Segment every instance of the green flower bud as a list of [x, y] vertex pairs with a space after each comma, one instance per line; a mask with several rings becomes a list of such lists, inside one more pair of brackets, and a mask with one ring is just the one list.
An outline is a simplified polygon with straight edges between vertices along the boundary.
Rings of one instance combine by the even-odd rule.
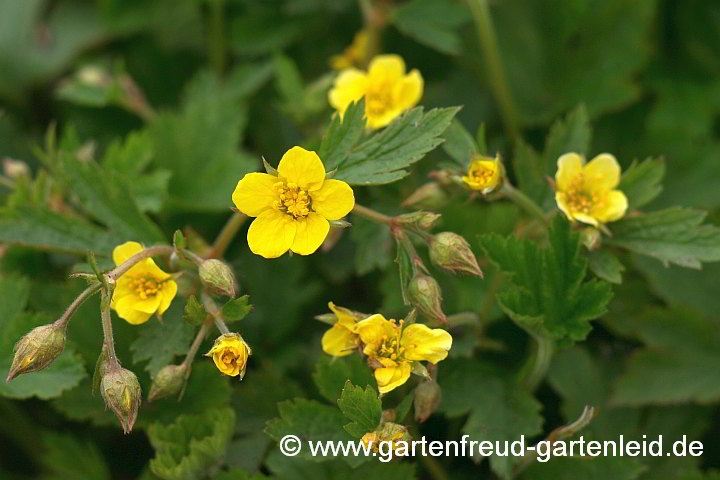
[[437, 321], [441, 323], [447, 323], [446, 317], [442, 310], [442, 294], [440, 286], [434, 278], [423, 274], [417, 274], [412, 279], [408, 287], [408, 294], [410, 302], [420, 313], [429, 318]]
[[141, 388], [137, 378], [133, 372], [118, 366], [114, 366], [109, 369], [102, 378], [100, 387], [102, 395], [107, 407], [113, 410], [120, 422], [125, 434], [130, 432], [136, 420], [142, 397]]
[[184, 387], [189, 371], [188, 365], [182, 364], [180, 365], [168, 365], [157, 372], [153, 379], [147, 401], [151, 402], [157, 399], [173, 396], [180, 394]]
[[415, 389], [414, 394], [414, 407], [415, 419], [420, 423], [424, 423], [435, 410], [436, 410], [440, 403], [442, 396], [442, 392], [440, 387], [435, 380], [431, 380], [420, 383]]
[[412, 213], [400, 215], [394, 218], [395, 223], [402, 226], [415, 226], [423, 230], [429, 230], [433, 228], [442, 215], [425, 211], [418, 211]]
[[204, 260], [199, 269], [199, 275], [205, 287], [209, 288], [214, 293], [219, 294], [234, 298], [236, 294], [236, 282], [232, 270], [222, 261], [215, 259]]
[[65, 326], [60, 326], [56, 324], [50, 324], [37, 327], [32, 330], [20, 339], [16, 344], [14, 350], [14, 358], [6, 380], [8, 383], [19, 375], [44, 369], [48, 366], [63, 352], [65, 344]]
[[441, 268], [452, 273], [464, 273], [476, 276], [483, 277], [483, 274], [471, 249], [469, 244], [463, 237], [452, 232], [443, 232], [434, 236], [431, 242], [429, 251], [431, 262]]
[[419, 188], [406, 199], [402, 204], [404, 207], [437, 210], [441, 209], [446, 206], [449, 201], [449, 197], [445, 190], [436, 182], [431, 182], [425, 184]]

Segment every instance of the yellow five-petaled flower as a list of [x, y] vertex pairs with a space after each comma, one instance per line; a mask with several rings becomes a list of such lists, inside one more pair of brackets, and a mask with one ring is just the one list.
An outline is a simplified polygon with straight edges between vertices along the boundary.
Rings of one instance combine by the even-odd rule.
[[349, 185], [341, 180], [327, 179], [323, 163], [316, 153], [296, 146], [286, 152], [279, 163], [277, 170], [278, 176], [262, 173], [248, 173], [238, 183], [232, 197], [234, 204], [244, 214], [255, 218], [248, 231], [248, 243], [252, 252], [267, 258], [279, 257], [289, 250], [301, 255], [309, 255], [316, 251], [326, 238], [330, 227], [329, 220], [339, 220], [350, 212], [354, 206], [354, 195]]
[[333, 88], [329, 92], [329, 103], [342, 116], [350, 104], [364, 97], [365, 101], [365, 117], [370, 128], [379, 128], [388, 125], [392, 120], [418, 103], [423, 94], [423, 78], [418, 70], [413, 70], [407, 74], [405, 64], [402, 58], [397, 55], [380, 55], [373, 58], [367, 72], [354, 68], [349, 68], [342, 71], [335, 80]]
[[452, 345], [452, 337], [448, 332], [442, 329], [432, 329], [422, 324], [417, 323], [405, 326], [403, 321], [388, 320], [378, 313], [356, 323], [355, 330], [364, 345], [363, 353], [378, 365], [374, 373], [380, 393], [386, 393], [405, 383], [409, 379], [414, 361], [428, 361], [434, 364], [446, 358]]
[[558, 158], [558, 168], [555, 179], [557, 205], [571, 221], [577, 221], [595, 226], [620, 219], [624, 216], [628, 207], [628, 200], [624, 193], [616, 188], [620, 181], [621, 168], [614, 156], [606, 153], [598, 155], [586, 164], [584, 157], [576, 153], [568, 153]]
[[216, 366], [223, 374], [231, 376], [240, 376], [240, 380], [244, 377], [248, 358], [252, 353], [250, 346], [245, 342], [241, 335], [234, 333], [229, 333], [222, 335], [216, 339], [212, 348], [206, 355], [212, 357]]
[[489, 193], [495, 189], [501, 184], [504, 174], [504, 168], [498, 156], [494, 158], [478, 155], [474, 155], [468, 168], [468, 175], [461, 178], [471, 190], [478, 190], [485, 194]]
[[[177, 285], [170, 275], [159, 268], [151, 258], [146, 258], [133, 266], [117, 280], [111, 302], [111, 306], [121, 318], [132, 324], [141, 324], [145, 322], [154, 314], [162, 315], [168, 308], [177, 292]], [[113, 259], [116, 265], [120, 265], [134, 255], [142, 251], [144, 247], [139, 243], [130, 241], [118, 246], [113, 251]]]

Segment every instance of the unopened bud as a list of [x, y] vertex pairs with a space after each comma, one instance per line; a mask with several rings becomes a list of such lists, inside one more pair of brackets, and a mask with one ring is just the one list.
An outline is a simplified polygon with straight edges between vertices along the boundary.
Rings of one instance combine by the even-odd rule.
[[103, 398], [106, 404], [116, 415], [120, 422], [125, 434], [130, 432], [136, 420], [142, 396], [141, 388], [137, 378], [133, 372], [116, 365], [110, 368], [102, 378], [100, 387]]
[[582, 243], [587, 249], [592, 251], [597, 249], [601, 247], [602, 241], [602, 236], [599, 230], [592, 227], [588, 227], [583, 229], [580, 233], [580, 239]]
[[204, 285], [214, 293], [223, 295], [234, 298], [236, 294], [236, 282], [232, 270], [222, 261], [215, 259], [210, 259], [202, 262], [199, 268], [199, 275]]
[[402, 226], [405, 225], [412, 225], [424, 230], [431, 230], [440, 218], [442, 216], [436, 213], [424, 211], [419, 211], [411, 213], [400, 215], [394, 218], [395, 223]]
[[408, 294], [410, 302], [419, 312], [429, 318], [436, 320], [441, 323], [446, 323], [447, 319], [442, 310], [442, 294], [441, 289], [438, 283], [433, 277], [422, 274], [417, 274], [412, 279], [408, 287]]
[[442, 392], [440, 387], [435, 380], [431, 380], [420, 383], [416, 388], [414, 392], [414, 407], [415, 419], [420, 423], [424, 423], [435, 410], [436, 410], [440, 403], [442, 396]]
[[472, 190], [479, 190], [482, 194], [486, 194], [490, 193], [502, 185], [505, 175], [505, 170], [499, 156], [494, 157], [488, 157], [476, 154], [471, 160], [468, 170], [468, 175], [461, 178], [468, 188]]
[[178, 395], [183, 389], [189, 372], [189, 368], [185, 363], [180, 365], [168, 365], [157, 372], [153, 379], [148, 397], [149, 402], [159, 399]]
[[446, 206], [449, 200], [448, 194], [445, 191], [437, 182], [429, 182], [420, 187], [405, 200], [402, 204], [404, 207], [437, 210], [441, 209]]
[[6, 380], [8, 383], [19, 375], [44, 369], [48, 366], [63, 352], [65, 344], [65, 327], [52, 324], [36, 327], [20, 339], [16, 344], [14, 350], [14, 358]]
[[476, 258], [470, 247], [469, 243], [461, 236], [452, 232], [443, 232], [435, 235], [430, 243], [430, 248], [429, 250], [431, 262], [437, 266], [452, 273], [464, 273], [476, 276], [482, 277], [483, 275]]

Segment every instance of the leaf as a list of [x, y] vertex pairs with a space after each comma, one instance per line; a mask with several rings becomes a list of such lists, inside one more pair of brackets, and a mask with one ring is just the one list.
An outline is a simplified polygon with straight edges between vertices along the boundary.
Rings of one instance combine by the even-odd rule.
[[253, 310], [253, 306], [249, 304], [249, 295], [245, 295], [238, 298], [230, 300], [222, 306], [222, 314], [225, 321], [229, 323], [239, 321], [246, 317]]
[[[66, 347], [65, 351], [46, 369], [19, 376], [10, 383], [0, 381], [0, 396], [17, 399], [24, 399], [32, 397], [37, 397], [43, 400], [59, 397], [65, 391], [77, 386], [87, 375], [83, 362], [82, 357], [71, 349]], [[7, 353], [0, 362], [0, 375], [6, 378], [11, 365], [12, 357]], [[23, 316], [19, 316], [17, 321], [22, 321]]]
[[145, 369], [153, 375], [167, 365], [171, 364], [176, 356], [186, 354], [195, 335], [194, 328], [183, 320], [179, 305], [176, 301], [163, 317], [163, 321], [155, 320], [137, 327], [140, 333], [130, 347], [133, 354], [133, 363], [148, 362]]
[[457, 31], [464, 24], [470, 20], [469, 12], [462, 4], [450, 3], [443, 0], [412, 0], [394, 9], [392, 13], [392, 22], [401, 32], [411, 37], [420, 43], [447, 54], [457, 54], [461, 52], [462, 43]]
[[195, 326], [199, 326], [203, 324], [208, 314], [205, 309], [202, 303], [200, 303], [194, 295], [190, 295], [187, 300], [187, 303], [184, 309], [184, 319], [190, 324]]
[[617, 188], [627, 196], [630, 209], [635, 209], [643, 206], [649, 203], [659, 195], [662, 191], [662, 182], [666, 169], [664, 159], [648, 158], [641, 162], [634, 161], [628, 169], [623, 174], [620, 183]]
[[421, 159], [443, 142], [442, 135], [460, 108], [456, 107], [433, 109], [423, 114], [423, 107], [415, 107], [394, 120], [388, 127], [376, 132], [353, 147], [350, 157], [342, 163], [334, 178], [341, 180], [353, 185], [368, 185], [392, 183], [410, 174], [407, 168]]
[[405, 419], [410, 411], [411, 407], [413, 406], [414, 396], [414, 392], [406, 395], [396, 407], [395, 409], [396, 417], [396, 421], [399, 423], [404, 423]]
[[351, 103], [345, 111], [342, 117], [339, 115], [333, 115], [331, 122], [324, 135], [318, 153], [325, 166], [326, 171], [331, 171], [339, 168], [346, 159], [350, 156], [353, 146], [357, 144], [364, 132], [366, 127], [364, 102], [364, 98], [356, 102]]
[[520, 478], [530, 480], [605, 480], [609, 479], [618, 480], [635, 480], [647, 469], [638, 459], [608, 456], [595, 458], [577, 457], [558, 457], [550, 459], [548, 463], [533, 462]]
[[458, 120], [454, 119], [446, 130], [443, 135], [445, 141], [441, 144], [443, 149], [462, 169], [467, 169], [473, 154], [480, 153], [475, 140], [472, 136]]
[[251, 474], [241, 469], [237, 468], [233, 468], [225, 472], [221, 472], [213, 476], [213, 480], [270, 480], [270, 477], [260, 474]]
[[622, 273], [625, 269], [625, 268], [618, 258], [611, 251], [604, 249], [590, 251], [588, 257], [589, 261], [588, 265], [590, 270], [601, 279], [616, 284], [622, 284]]
[[605, 240], [607, 244], [624, 248], [637, 253], [653, 257], [661, 261], [666, 266], [673, 263], [683, 267], [699, 269], [703, 262], [711, 262], [720, 260], [720, 227], [702, 223], [708, 213], [681, 207], [672, 207], [665, 210], [624, 218], [610, 225], [612, 236]]
[[565, 117], [554, 122], [549, 132], [545, 142], [545, 147], [543, 156], [548, 166], [547, 174], [554, 177], [557, 161], [560, 156], [566, 153], [574, 152], [583, 155], [587, 155], [590, 149], [592, 134], [588, 112], [584, 105], [581, 104], [568, 113]]
[[356, 247], [355, 254], [355, 268], [358, 275], [364, 275], [376, 269], [382, 270], [390, 264], [391, 258], [392, 241], [390, 233], [390, 229], [386, 225], [377, 223], [357, 216], [353, 217], [353, 224], [350, 230], [350, 235], [354, 242]]
[[62, 434], [48, 431], [42, 434], [44, 448], [40, 457], [44, 466], [48, 473], [41, 478], [45, 480], [60, 480], [72, 478], [82, 478], [90, 480], [109, 480], [111, 477], [109, 468], [102, 454], [95, 443], [82, 440], [71, 434]]
[[164, 425], [158, 423], [151, 425], [148, 431], [149, 440], [155, 451], [155, 456], [150, 462], [150, 468], [153, 473], [164, 480], [192, 480], [206, 478], [223, 458], [232, 434], [235, 421], [235, 412], [229, 408], [215, 408], [198, 415], [181, 415], [172, 424]]
[[312, 377], [316, 385], [322, 396], [331, 402], [335, 402], [340, 398], [347, 381], [350, 381], [353, 385], [368, 386], [375, 384], [371, 371], [365, 362], [357, 355], [343, 357], [322, 357], [320, 361], [316, 362]]
[[715, 366], [720, 360], [720, 336], [717, 322], [709, 320], [688, 310], [675, 309], [667, 310], [653, 309], [635, 321], [636, 333], [646, 346], [631, 357], [625, 372], [614, 384], [612, 400], [614, 404], [635, 406], [654, 404], [662, 405], [689, 402], [707, 403], [717, 401], [720, 397], [720, 383], [717, 378]]
[[605, 313], [607, 305], [612, 297], [612, 290], [608, 283], [597, 280], [585, 281], [588, 260], [580, 252], [579, 234], [571, 231], [569, 223], [557, 216], [549, 231], [550, 246], [541, 250], [534, 242], [513, 237], [503, 238], [495, 233], [481, 237], [481, 244], [491, 261], [510, 276], [511, 287], [497, 296], [500, 307], [519, 325], [531, 331], [550, 336], [560, 342], [565, 344], [584, 339], [591, 329], [589, 322]]
[[368, 385], [364, 389], [359, 386], [355, 386], [348, 380], [345, 384], [341, 396], [337, 401], [337, 403], [344, 415], [354, 422], [344, 426], [345, 430], [356, 438], [361, 438], [363, 435], [376, 429], [380, 423], [382, 418], [382, 404], [374, 388]]

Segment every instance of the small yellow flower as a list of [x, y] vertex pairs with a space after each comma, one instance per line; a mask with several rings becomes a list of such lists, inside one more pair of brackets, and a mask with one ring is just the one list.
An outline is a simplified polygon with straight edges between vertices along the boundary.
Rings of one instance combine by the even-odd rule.
[[595, 226], [604, 223], [615, 221], [623, 217], [628, 207], [628, 199], [622, 191], [615, 189], [619, 183], [621, 170], [615, 157], [607, 153], [598, 155], [586, 164], [584, 157], [576, 153], [568, 153], [558, 158], [558, 169], [556, 175], [556, 201], [558, 206], [571, 221], [578, 221]]
[[248, 358], [252, 353], [251, 348], [238, 333], [229, 333], [220, 336], [215, 341], [213, 346], [206, 356], [211, 356], [216, 366], [223, 374], [231, 376], [240, 376], [240, 380], [244, 377]]
[[359, 66], [363, 64], [367, 58], [369, 41], [369, 36], [367, 30], [362, 30], [357, 32], [350, 46], [347, 47], [341, 55], [333, 55], [330, 59], [330, 64], [333, 69], [340, 70], [355, 66]]
[[342, 116], [350, 103], [365, 98], [365, 117], [370, 128], [379, 128], [388, 125], [392, 120], [417, 104], [422, 96], [423, 90], [423, 79], [419, 71], [415, 69], [406, 75], [405, 63], [399, 55], [381, 55], [373, 58], [366, 73], [355, 68], [349, 68], [342, 71], [335, 80], [333, 88], [329, 92], [329, 103]]
[[339, 307], [330, 301], [328, 305], [335, 316], [336, 321], [330, 329], [326, 331], [322, 338], [322, 347], [324, 352], [330, 355], [337, 356], [345, 356], [351, 354], [357, 347], [359, 343], [359, 338], [355, 331], [355, 327], [357, 322], [368, 316], [350, 310], [343, 307]]
[[286, 152], [279, 163], [276, 176], [264, 173], [248, 173], [240, 180], [232, 196], [234, 204], [244, 214], [255, 218], [248, 231], [248, 243], [252, 252], [267, 258], [279, 257], [289, 250], [301, 255], [310, 255], [318, 249], [328, 234], [330, 227], [329, 220], [339, 220], [350, 212], [354, 206], [354, 193], [346, 182], [325, 178], [324, 165], [316, 153], [296, 146]]
[[388, 320], [378, 313], [357, 323], [355, 329], [364, 345], [363, 353], [381, 365], [374, 373], [380, 393], [386, 393], [405, 383], [409, 379], [412, 369], [412, 361], [428, 361], [434, 364], [446, 358], [452, 345], [452, 337], [448, 332], [442, 329], [431, 329], [425, 325], [416, 323], [405, 327], [403, 321]]
[[484, 194], [488, 194], [500, 185], [503, 179], [504, 169], [498, 155], [494, 158], [478, 155], [474, 155], [469, 166], [468, 175], [461, 178], [469, 188], [473, 190], [480, 190]]
[[[154, 314], [162, 315], [168, 308], [177, 292], [177, 285], [170, 275], [159, 268], [150, 257], [137, 263], [117, 280], [111, 303], [111, 306], [121, 318], [132, 324], [141, 324], [145, 322]], [[127, 242], [113, 249], [113, 259], [116, 265], [120, 265], [134, 255], [142, 251], [144, 246], [136, 242]]]

